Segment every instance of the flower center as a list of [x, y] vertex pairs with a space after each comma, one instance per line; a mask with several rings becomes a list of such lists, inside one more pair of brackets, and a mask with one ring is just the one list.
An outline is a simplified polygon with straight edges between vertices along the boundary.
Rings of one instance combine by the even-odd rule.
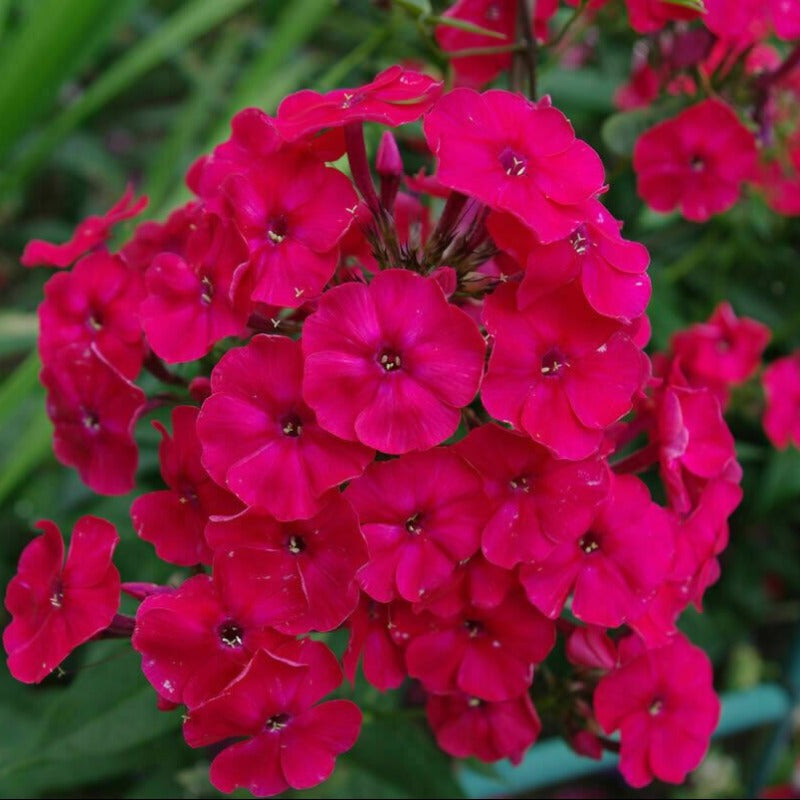
[[690, 161], [691, 170], [696, 173], [702, 172], [705, 168], [706, 164], [704, 158], [696, 154]]
[[223, 645], [230, 648], [238, 648], [242, 646], [243, 642], [243, 629], [235, 621], [229, 620], [220, 625], [218, 632], [219, 638]]
[[589, 241], [585, 225], [581, 225], [570, 237], [570, 241], [576, 254], [583, 255], [587, 252], [589, 245]]
[[565, 356], [556, 348], [552, 348], [542, 357], [541, 374], [547, 377], [557, 376], [565, 367], [569, 366]]
[[523, 476], [513, 478], [509, 482], [509, 487], [514, 491], [529, 493], [530, 491], [530, 484], [527, 477]]
[[423, 529], [420, 523], [420, 513], [416, 513], [405, 521], [405, 527], [409, 534], [416, 536], [421, 534]]
[[290, 720], [290, 716], [284, 712], [270, 717], [265, 724], [265, 730], [269, 732], [274, 732], [282, 730], [286, 728]]
[[60, 579], [56, 579], [53, 584], [51, 596], [49, 598], [49, 602], [52, 607], [58, 609], [62, 607], [63, 601], [63, 586]]
[[588, 533], [578, 541], [578, 544], [585, 554], [592, 554], [600, 549], [600, 545], [598, 540], [595, 535], [591, 533]]
[[476, 708], [482, 706], [482, 699], [475, 697], [470, 697], [467, 702], [468, 706], [471, 708]]
[[295, 414], [287, 414], [281, 422], [281, 429], [283, 434], [288, 437], [297, 438], [302, 434], [302, 425], [299, 416]]
[[649, 712], [651, 716], [657, 716], [663, 711], [664, 702], [659, 698], [654, 699], [649, 708]]
[[303, 538], [297, 535], [290, 535], [287, 541], [287, 548], [289, 552], [295, 555], [302, 553], [306, 548], [306, 544]]
[[268, 222], [267, 231], [267, 237], [272, 244], [277, 245], [284, 241], [288, 232], [288, 226], [286, 218], [284, 216], [280, 216]]
[[520, 177], [525, 175], [527, 167], [527, 158], [507, 147], [499, 154], [499, 160], [502, 167], [506, 174], [511, 177]]
[[90, 329], [96, 332], [101, 330], [103, 326], [103, 319], [101, 314], [97, 311], [93, 311], [90, 316], [87, 323]]
[[467, 630], [470, 638], [475, 638], [481, 634], [485, 630], [481, 622], [473, 620], [467, 620], [464, 622], [464, 626]]
[[82, 419], [83, 426], [88, 430], [95, 433], [100, 427], [99, 417], [95, 412], [84, 409]]
[[378, 362], [385, 372], [391, 372], [399, 370], [401, 367], [402, 363], [400, 355], [396, 351], [385, 349], [378, 354]]
[[210, 280], [206, 275], [201, 280], [202, 289], [201, 298], [200, 296], [201, 302], [205, 305], [210, 305], [213, 297], [213, 286]]

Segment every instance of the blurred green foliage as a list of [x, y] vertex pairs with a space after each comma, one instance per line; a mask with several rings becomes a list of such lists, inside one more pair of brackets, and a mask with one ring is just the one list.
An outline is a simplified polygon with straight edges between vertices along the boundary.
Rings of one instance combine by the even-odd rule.
[[[132, 498], [99, 498], [54, 461], [35, 352], [36, 310], [47, 271], [25, 271], [17, 263], [23, 244], [34, 236], [63, 241], [82, 217], [108, 209], [131, 179], [151, 199], [146, 215], [159, 218], [186, 196], [182, 176], [193, 159], [226, 137], [230, 116], [249, 104], [273, 111], [282, 97], [301, 87], [324, 89], [361, 83], [392, 62], [415, 60], [442, 71], [447, 67], [406, 9], [369, 0], [0, 0], [0, 371], [0, 515], [0, 586], [5, 586], [37, 518], [52, 518], [66, 531], [85, 512], [105, 516], [118, 526], [122, 539], [116, 560], [125, 580], [165, 581], [182, 577], [183, 572], [156, 560], [149, 546], [134, 536], [127, 513]], [[749, 196], [730, 212], [702, 226], [648, 211], [637, 197], [629, 159], [634, 139], [645, 126], [675, 111], [675, 103], [645, 112], [614, 114], [612, 91], [627, 78], [633, 37], [618, 12], [579, 71], [564, 68], [549, 54], [543, 60], [540, 85], [605, 158], [611, 187], [606, 202], [626, 224], [626, 236], [644, 241], [651, 249], [653, 347], [662, 349], [677, 328], [705, 318], [720, 299], [730, 299], [739, 314], [754, 316], [774, 328], [770, 356], [800, 347], [800, 223], [771, 214], [757, 195]], [[98, 642], [82, 649], [40, 687], [23, 688], [0, 669], [0, 797], [216, 797], [206, 778], [210, 752], [189, 750], [179, 737], [180, 715], [160, 713], [130, 649], [120, 642]], [[687, 613], [683, 625], [692, 639], [707, 649], [719, 668], [719, 689], [740, 688], [779, 674], [786, 643], [800, 618], [800, 453], [769, 448], [758, 425], [760, 390], [750, 385], [736, 394], [731, 418], [745, 471], [746, 501], [734, 517], [730, 548], [723, 558], [723, 579], [708, 593], [705, 614]], [[415, 715], [397, 709], [398, 699], [358, 690], [368, 709], [360, 744], [342, 760], [333, 779], [304, 797], [454, 797], [460, 794], [448, 761]], [[155, 430], [140, 424], [138, 434], [142, 452], [138, 492], [159, 487]], [[752, 736], [735, 748], [739, 792], [760, 744]]]

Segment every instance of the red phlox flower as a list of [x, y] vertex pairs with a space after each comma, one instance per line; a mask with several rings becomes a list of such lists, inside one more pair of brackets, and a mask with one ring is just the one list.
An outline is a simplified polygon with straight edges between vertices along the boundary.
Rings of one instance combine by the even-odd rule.
[[599, 504], [606, 496], [609, 481], [607, 465], [598, 457], [582, 461], [567, 461], [554, 459], [547, 449], [525, 437], [490, 423], [476, 428], [454, 446], [455, 451], [477, 469], [483, 479], [483, 489], [489, 500], [490, 516], [482, 533], [482, 550], [488, 561], [506, 568], [546, 557], [559, 541], [571, 541], [586, 530]]
[[322, 497], [327, 490], [361, 473], [372, 458], [373, 452], [357, 442], [343, 441], [320, 427], [313, 412], [304, 402], [300, 391], [303, 368], [303, 358], [299, 342], [280, 336], [257, 335], [246, 346], [228, 351], [212, 371], [212, 395], [202, 405], [197, 430], [203, 449], [202, 463], [214, 480], [232, 491], [247, 504], [260, 507], [281, 520], [303, 519], [318, 513], [323, 504]]
[[242, 604], [234, 611], [225, 590], [216, 576], [195, 575], [171, 592], [155, 594], [146, 598], [138, 608], [132, 642], [133, 648], [142, 655], [142, 671], [161, 698], [171, 702], [184, 703], [191, 709], [217, 695], [242, 672], [258, 650], [276, 648], [289, 639], [253, 618], [253, 614]]
[[589, 303], [598, 313], [627, 323], [637, 318], [644, 312], [651, 295], [651, 281], [645, 273], [650, 262], [647, 249], [639, 243], [625, 240], [620, 236], [620, 225], [598, 201], [591, 201], [585, 205], [586, 220], [566, 239], [543, 246], [511, 215], [493, 213], [488, 219], [488, 228], [495, 242], [512, 255], [526, 268], [517, 297], [520, 307], [524, 307], [557, 288], [577, 278]]
[[616, 646], [604, 628], [592, 625], [582, 627], [577, 627], [568, 635], [566, 647], [566, 655], [569, 662], [574, 665], [592, 670], [600, 670], [607, 671], [613, 669], [617, 664], [617, 651]]
[[800, 9], [797, 4], [788, 0], [767, 0], [763, 2], [756, 0], [706, 0], [707, 13], [704, 17], [704, 22], [711, 31], [721, 38], [748, 44], [764, 39], [768, 34], [771, 26], [779, 38], [788, 41], [800, 37]]
[[119, 539], [114, 525], [98, 517], [84, 516], [77, 521], [71, 538], [67, 558], [64, 562], [64, 542], [59, 528], [51, 521], [40, 521], [37, 526], [43, 533], [29, 543], [20, 557], [17, 572], [6, 587], [5, 606], [13, 619], [3, 633], [3, 643], [8, 656], [8, 668], [17, 680], [27, 683], [38, 683], [65, 659], [71, 651], [108, 626], [117, 611], [120, 595], [120, 576], [112, 561], [112, 554]]
[[134, 528], [140, 537], [154, 545], [159, 558], [174, 564], [190, 566], [200, 563], [211, 564], [213, 553], [206, 542], [205, 527], [211, 515], [236, 515], [243, 507], [236, 497], [213, 482], [201, 464], [201, 446], [196, 432], [197, 408], [189, 406], [178, 406], [172, 410], [173, 437], [159, 421], [152, 424], [162, 435], [159, 453], [162, 478], [169, 489], [143, 494], [135, 500], [131, 508], [131, 516]]
[[731, 107], [716, 99], [709, 99], [688, 108], [675, 117], [660, 123], [647, 131], [636, 142], [633, 165], [637, 176], [637, 192], [655, 210], [666, 213], [678, 207], [687, 219], [700, 223], [732, 207], [739, 197], [742, 183], [754, 177], [757, 157], [755, 137], [741, 122]]
[[762, 154], [762, 160], [753, 181], [764, 194], [767, 204], [778, 213], [787, 216], [800, 215], [800, 131], [786, 142], [783, 148], [770, 158], [768, 153]]
[[40, 240], [33, 240], [26, 245], [20, 260], [23, 265], [29, 267], [39, 266], [67, 267], [84, 254], [106, 241], [115, 225], [139, 214], [146, 206], [148, 201], [147, 197], [142, 197], [137, 201], [132, 203], [134, 195], [133, 187], [129, 184], [120, 200], [102, 216], [91, 215], [78, 224], [70, 240], [59, 245]]
[[306, 641], [299, 647], [282, 649], [278, 655], [259, 650], [242, 674], [228, 685], [222, 693], [195, 709], [184, 726], [184, 736], [191, 747], [199, 747], [235, 737], [249, 737], [224, 748], [213, 760], [210, 771], [211, 782], [219, 791], [230, 792], [240, 786], [260, 797], [270, 796], [290, 788], [307, 789], [327, 779], [334, 769], [336, 756], [353, 746], [360, 730], [361, 712], [355, 704], [346, 700], [334, 700], [316, 705], [319, 700], [338, 686], [341, 681], [341, 672], [334, 656], [322, 643]]
[[372, 598], [387, 603], [397, 596], [412, 602], [444, 584], [454, 572], [457, 563], [472, 556], [479, 548], [481, 530], [486, 518], [486, 502], [480, 477], [465, 461], [449, 449], [441, 448], [388, 461], [376, 462], [346, 488], [345, 495], [356, 510], [369, 548], [369, 561], [359, 572], [360, 585]]
[[534, 103], [510, 92], [494, 90], [480, 94], [470, 89], [457, 89], [444, 95], [425, 118], [424, 129], [429, 146], [438, 159], [437, 179], [443, 184], [477, 199], [492, 208], [512, 213], [534, 232], [541, 242], [547, 243], [569, 236], [584, 219], [580, 205], [603, 189], [604, 171], [599, 156], [588, 144], [575, 138], [574, 130], [565, 116], [546, 102]]
[[[251, 509], [231, 518], [211, 520], [207, 528], [208, 543], [216, 550], [215, 577], [224, 587], [234, 613], [240, 607], [254, 618], [290, 634], [300, 634], [312, 630], [327, 631], [336, 628], [352, 613], [358, 603], [359, 593], [356, 572], [367, 561], [367, 548], [353, 509], [339, 493], [332, 492], [317, 515], [309, 519], [282, 523]], [[276, 604], [272, 596], [275, 591], [281, 592], [281, 602]]]
[[255, 301], [294, 308], [319, 295], [334, 273], [339, 255], [337, 245], [351, 223], [358, 203], [352, 184], [342, 173], [296, 148], [280, 152], [255, 164], [247, 172], [231, 174], [222, 185], [224, 214], [230, 217], [247, 240], [250, 256], [235, 274], [234, 291], [240, 286]]
[[768, 327], [753, 319], [737, 317], [730, 303], [722, 302], [717, 307], [707, 322], [696, 324], [674, 335], [671, 341], [671, 349], [679, 359], [681, 371], [691, 386], [711, 388], [724, 406], [727, 399], [728, 386], [741, 384], [755, 373], [771, 335]]
[[514, 764], [519, 764], [525, 752], [537, 739], [541, 731], [541, 723], [528, 693], [506, 701], [489, 702], [461, 693], [431, 696], [426, 705], [427, 718], [440, 748], [450, 755], [461, 758], [473, 756], [485, 762], [493, 762], [507, 757]]
[[674, 534], [668, 513], [652, 502], [646, 485], [632, 475], [613, 477], [608, 498], [601, 506], [587, 532], [575, 540], [559, 544], [544, 561], [521, 567], [520, 579], [531, 602], [547, 616], [554, 618], [560, 614], [569, 594], [573, 592], [571, 611], [582, 622], [613, 628], [642, 613], [645, 603], [668, 577], [674, 554]]
[[594, 705], [597, 720], [607, 733], [620, 729], [620, 769], [628, 784], [637, 788], [647, 785], [653, 778], [672, 783], [682, 783], [688, 772], [697, 767], [708, 749], [710, 737], [719, 720], [720, 704], [713, 690], [711, 663], [705, 653], [691, 644], [681, 635], [677, 635], [667, 646], [645, 651], [630, 638], [623, 643], [622, 652], [629, 644], [641, 651], [602, 679], [595, 690]]
[[419, 679], [427, 690], [436, 694], [460, 691], [483, 700], [498, 701], [515, 699], [528, 690], [532, 682], [534, 665], [543, 661], [555, 643], [555, 626], [527, 602], [520, 590], [509, 595], [498, 607], [487, 609], [467, 606], [451, 619], [437, 621], [433, 630], [414, 637], [405, 652], [409, 676]]
[[790, 355], [775, 360], [765, 370], [762, 377], [762, 382], [766, 400], [766, 406], [762, 422], [766, 435], [774, 446], [782, 449], [793, 443], [800, 449], [800, 350]]
[[145, 273], [147, 295], [141, 307], [142, 324], [149, 343], [155, 353], [169, 363], [192, 361], [204, 357], [221, 338], [243, 333], [249, 312], [248, 297], [231, 297], [231, 286], [235, 269], [247, 260], [248, 252], [244, 241], [233, 225], [210, 213], [202, 218], [186, 242], [185, 254], [159, 253]]
[[340, 89], [324, 94], [309, 90], [304, 90], [294, 93], [283, 100], [277, 110], [277, 125], [281, 135], [290, 142], [324, 128], [341, 126], [348, 123], [369, 121], [395, 126], [415, 121], [423, 115], [441, 94], [443, 83], [424, 74], [395, 65], [378, 74], [373, 81], [360, 87]]
[[631, 26], [637, 33], [643, 34], [652, 33], [659, 30], [672, 20], [689, 20], [697, 18], [702, 13], [696, 10], [660, 0], [626, 0], [629, 18]]
[[597, 315], [588, 305], [579, 288], [573, 283], [522, 309], [517, 309], [515, 286], [508, 284], [500, 287], [485, 301], [484, 322], [493, 339], [492, 351], [481, 394], [486, 410], [496, 418], [523, 430], [558, 457], [579, 460], [592, 455], [600, 446], [605, 428], [631, 410], [633, 396], [643, 384], [648, 374], [649, 364], [646, 357], [614, 321]]
[[100, 494], [125, 494], [133, 488], [138, 452], [132, 433], [137, 418], [147, 401], [141, 389], [126, 379], [92, 348], [73, 345], [59, 351], [43, 369], [40, 378], [47, 390], [47, 413], [54, 425], [53, 445], [55, 454], [61, 463], [76, 468], [85, 484]]
[[400, 600], [387, 604], [379, 604], [363, 593], [359, 605], [348, 620], [350, 635], [347, 647], [342, 659], [345, 674], [350, 682], [354, 681], [359, 659], [361, 659], [364, 676], [371, 685], [382, 691], [399, 687], [407, 677], [404, 654], [407, 644], [413, 637], [429, 629], [431, 617], [425, 612], [413, 613], [410, 605]]
[[448, 303], [438, 283], [405, 270], [390, 269], [377, 274], [369, 285], [350, 283], [330, 289], [320, 300], [317, 310], [306, 320], [302, 340], [306, 361], [303, 388], [304, 398], [315, 411], [321, 426], [344, 439], [357, 440], [384, 452], [398, 454], [430, 448], [453, 434], [459, 424], [461, 408], [473, 400], [482, 378], [485, 343], [475, 323], [464, 312]]
[[645, 58], [633, 67], [629, 81], [616, 89], [613, 100], [615, 107], [623, 111], [627, 111], [650, 106], [653, 101], [657, 99], [661, 88], [662, 80], [658, 71], [653, 68]]
[[145, 351], [139, 314], [139, 306], [142, 296], [140, 283], [136, 274], [130, 270], [120, 258], [104, 252], [99, 252], [82, 257], [71, 271], [53, 275], [46, 283], [44, 289], [45, 298], [39, 309], [40, 328], [39, 349], [43, 361], [46, 365], [56, 357], [57, 352], [70, 345], [76, 344], [88, 348], [93, 343], [104, 358], [126, 378], [135, 379], [140, 371]]
[[709, 389], [694, 389], [677, 386], [668, 386], [661, 395], [658, 407], [658, 440], [660, 444], [661, 472], [672, 508], [683, 513], [692, 507], [692, 479], [699, 479], [703, 482], [724, 477], [736, 481], [741, 473], [736, 460], [734, 439], [723, 417], [719, 402]]

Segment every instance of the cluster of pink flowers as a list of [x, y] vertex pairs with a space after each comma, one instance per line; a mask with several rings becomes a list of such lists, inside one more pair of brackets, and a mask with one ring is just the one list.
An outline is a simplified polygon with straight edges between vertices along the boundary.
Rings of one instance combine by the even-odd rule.
[[[211, 766], [211, 783], [224, 792], [243, 786], [260, 796], [319, 784], [358, 737], [362, 713], [350, 699], [324, 699], [361, 665], [367, 681], [383, 691], [415, 678], [425, 692], [428, 719], [439, 745], [452, 756], [520, 760], [542, 729], [528, 690], [561, 633], [573, 671], [567, 728], [576, 750], [594, 757], [619, 730], [622, 774], [636, 787], [655, 778], [680, 782], [702, 759], [719, 713], [708, 657], [676, 631], [676, 620], [717, 579], [728, 519], [741, 497], [733, 440], [721, 414], [731, 388], [755, 372], [769, 333], [723, 305], [708, 322], [676, 336], [669, 353], [647, 358], [648, 255], [601, 203], [605, 178], [601, 159], [546, 97], [535, 103], [509, 91], [443, 90], [441, 82], [396, 66], [365, 86], [322, 94], [304, 90], [285, 99], [274, 118], [250, 108], [234, 117], [230, 139], [192, 165], [187, 178], [195, 198], [162, 223], [144, 222], [118, 253], [105, 248], [111, 225], [142, 210], [129, 193], [105, 217], [88, 219], [65, 246], [31, 242], [24, 263], [72, 268], [49, 279], [41, 309], [40, 352], [57, 457], [100, 494], [123, 494], [134, 488], [137, 465], [136, 424], [156, 408], [172, 403], [170, 428], [158, 421], [163, 490], [138, 495], [130, 509], [134, 529], [166, 561], [197, 572], [178, 586], [122, 583], [110, 560], [117, 536], [111, 524], [89, 516], [78, 522], [63, 566], [63, 540], [53, 522], [26, 548], [6, 599], [14, 620], [3, 636], [12, 673], [23, 682], [39, 682], [79, 644], [97, 635], [128, 633], [163, 709], [185, 706], [184, 737], [193, 748], [223, 742]], [[365, 122], [393, 128], [420, 120], [436, 172], [406, 177], [395, 137], [384, 131], [373, 174], [362, 135]], [[710, 153], [752, 144], [748, 136], [727, 133], [725, 108], [709, 100], [716, 140], [703, 140]], [[318, 635], [342, 627], [350, 629], [342, 666]], [[633, 13], [686, 16], [680, 7], [630, 1]], [[141, 601], [135, 619], [116, 614], [121, 589]], [[667, 500], [658, 504], [638, 472], [660, 476]], [[148, 396], [136, 383], [144, 369], [164, 384]], [[492, 4], [463, 1], [451, 12], [485, 13]], [[545, 24], [552, 4], [540, 3], [535, 25]], [[347, 154], [350, 176], [330, 165]], [[715, 189], [728, 203], [728, 183]]]

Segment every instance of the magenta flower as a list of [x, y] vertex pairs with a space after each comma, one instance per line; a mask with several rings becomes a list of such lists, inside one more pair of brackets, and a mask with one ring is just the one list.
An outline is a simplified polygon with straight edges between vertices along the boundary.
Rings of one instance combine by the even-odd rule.
[[637, 176], [637, 191], [647, 204], [658, 211], [668, 212], [678, 208], [687, 219], [700, 223], [732, 207], [738, 199], [743, 182], [754, 177], [757, 155], [755, 136], [739, 121], [735, 112], [720, 100], [708, 99], [647, 130], [636, 142], [633, 165]]
[[443, 84], [424, 74], [395, 65], [383, 71], [371, 82], [360, 87], [335, 90], [326, 94], [305, 90], [290, 95], [281, 102], [277, 112], [277, 125], [281, 135], [289, 142], [329, 127], [341, 126], [347, 123], [371, 121], [393, 126], [409, 123], [419, 119], [431, 106], [441, 93]]
[[628, 323], [643, 314], [651, 296], [651, 282], [646, 273], [649, 262], [649, 255], [644, 245], [621, 238], [619, 224], [598, 201], [591, 201], [585, 205], [586, 219], [568, 238], [548, 245], [540, 245], [532, 234], [512, 215], [494, 212], [489, 216], [488, 227], [495, 242], [526, 268], [517, 298], [520, 307], [525, 307], [557, 288], [577, 278], [588, 301], [597, 313]]
[[85, 484], [100, 494], [125, 494], [133, 488], [138, 456], [138, 450], [132, 434], [136, 419], [147, 401], [142, 390], [126, 379], [93, 349], [74, 345], [58, 352], [52, 362], [46, 364], [40, 377], [47, 390], [47, 413], [54, 425], [53, 444], [55, 455], [61, 463], [76, 468]]
[[629, 784], [636, 788], [647, 785], [653, 778], [672, 783], [682, 783], [689, 772], [699, 765], [708, 748], [710, 737], [719, 720], [720, 704], [713, 690], [711, 664], [705, 653], [691, 644], [681, 635], [676, 635], [667, 646], [647, 651], [632, 637], [624, 641], [621, 650], [624, 664], [600, 680], [594, 695], [594, 708], [598, 722], [608, 734], [620, 729], [620, 770]]
[[701, 13], [700, 11], [674, 3], [669, 3], [662, 0], [626, 0], [629, 18], [631, 26], [636, 32], [641, 34], [652, 33], [659, 30], [672, 20], [689, 20], [697, 18]]
[[529, 688], [533, 678], [533, 667], [545, 659], [555, 643], [555, 626], [527, 602], [522, 592], [518, 590], [493, 609], [466, 607], [454, 617], [436, 622], [434, 629], [413, 638], [406, 652], [408, 675], [419, 679], [427, 690], [436, 694], [459, 691], [487, 701], [503, 701], [518, 697]]
[[482, 533], [482, 550], [488, 561], [509, 569], [519, 563], [543, 559], [561, 541], [570, 541], [586, 530], [594, 517], [596, 509], [608, 491], [608, 469], [600, 458], [574, 462], [554, 459], [545, 448], [533, 442], [527, 437], [492, 424], [480, 426], [455, 445], [454, 449], [481, 473], [491, 513]]
[[556, 618], [561, 612], [569, 594], [573, 593], [571, 611], [579, 619], [587, 623], [613, 628], [643, 612], [646, 602], [668, 577], [675, 550], [673, 530], [667, 513], [652, 501], [646, 485], [632, 475], [614, 476], [608, 498], [587, 531], [577, 539], [560, 544], [543, 561], [521, 567], [520, 579], [531, 602], [548, 617]]
[[477, 199], [492, 208], [515, 214], [544, 244], [566, 237], [585, 220], [581, 205], [602, 190], [604, 177], [603, 166], [597, 153], [583, 141], [576, 139], [573, 128], [563, 114], [543, 101], [537, 104], [509, 92], [494, 90], [480, 94], [470, 89], [457, 89], [443, 96], [425, 118], [424, 128], [429, 147], [439, 160], [437, 174], [440, 183]]
[[[286, 633], [301, 634], [310, 630], [327, 631], [339, 627], [354, 610], [360, 598], [356, 572], [367, 560], [367, 550], [358, 519], [349, 503], [338, 492], [332, 492], [318, 514], [309, 519], [281, 523], [251, 509], [228, 519], [215, 519], [207, 526], [207, 539], [217, 554], [214, 563], [215, 577], [226, 590], [232, 611], [245, 613]], [[277, 605], [272, 597], [275, 591], [280, 592], [281, 600]]]
[[23, 265], [29, 267], [40, 266], [67, 267], [84, 254], [106, 241], [111, 234], [111, 230], [116, 224], [136, 216], [147, 206], [148, 197], [142, 197], [132, 204], [134, 194], [132, 185], [128, 185], [125, 192], [118, 202], [103, 216], [90, 216], [80, 222], [69, 241], [59, 245], [40, 240], [32, 240], [26, 245], [20, 260]]
[[145, 352], [139, 315], [139, 306], [142, 296], [138, 276], [130, 270], [120, 258], [104, 252], [99, 252], [83, 257], [71, 271], [53, 275], [46, 283], [44, 289], [45, 299], [39, 308], [40, 330], [39, 349], [43, 362], [47, 364], [56, 358], [58, 351], [73, 344], [87, 348], [94, 343], [101, 355], [126, 378], [135, 379], [140, 371]]
[[202, 219], [204, 211], [198, 202], [194, 201], [186, 204], [173, 211], [163, 223], [152, 220], [148, 220], [137, 225], [131, 239], [121, 248], [120, 255], [133, 272], [141, 276], [141, 283], [144, 292], [144, 274], [158, 254], [173, 253], [184, 257], [187, 239]]
[[201, 463], [201, 446], [196, 434], [197, 407], [179, 406], [172, 410], [173, 438], [169, 434], [165, 427], [158, 422], [152, 424], [163, 435], [159, 452], [162, 477], [169, 489], [143, 494], [134, 501], [130, 511], [133, 525], [140, 538], [153, 544], [159, 559], [183, 566], [192, 566], [199, 563], [211, 564], [213, 553], [206, 543], [205, 532], [206, 524], [211, 515], [229, 516], [237, 513], [243, 508], [237, 498], [211, 480]]
[[176, 590], [151, 595], [144, 600], [138, 610], [132, 640], [132, 647], [142, 655], [142, 671], [162, 700], [185, 704], [191, 709], [217, 695], [244, 670], [256, 653], [263, 649], [274, 649], [291, 640], [256, 620], [240, 602], [238, 609], [231, 609], [231, 594], [216, 576], [197, 575], [188, 579]]
[[294, 308], [319, 295], [334, 273], [338, 258], [337, 245], [352, 221], [357, 198], [351, 183], [343, 174], [300, 149], [285, 150], [255, 163], [247, 172], [231, 174], [223, 184], [224, 212], [236, 225], [247, 241], [250, 259], [237, 270], [233, 288], [248, 293], [253, 301]]
[[727, 399], [728, 386], [741, 384], [755, 373], [771, 335], [768, 327], [753, 319], [737, 317], [729, 302], [721, 302], [706, 323], [695, 324], [673, 336], [670, 345], [679, 362], [680, 369], [692, 386], [712, 388], [723, 405]]
[[315, 411], [321, 426], [344, 439], [356, 440], [387, 453], [398, 454], [430, 448], [454, 434], [460, 419], [460, 409], [474, 398], [482, 376], [485, 344], [475, 323], [463, 311], [449, 304], [437, 282], [404, 270], [391, 269], [377, 274], [369, 286], [351, 283], [333, 288], [321, 298], [317, 311], [307, 318], [302, 339], [306, 361], [303, 389], [304, 398]]
[[120, 596], [120, 576], [112, 561], [112, 554], [119, 539], [114, 525], [98, 517], [84, 516], [76, 522], [65, 563], [63, 538], [56, 524], [47, 520], [37, 523], [42, 535], [34, 539], [21, 554], [16, 575], [11, 579], [6, 590], [5, 605], [13, 619], [3, 633], [3, 643], [8, 656], [8, 668], [17, 680], [27, 683], [39, 683], [79, 645], [87, 641], [110, 624], [117, 610]]
[[215, 215], [207, 215], [201, 219], [187, 241], [185, 255], [160, 253], [145, 274], [147, 294], [141, 308], [142, 324], [149, 343], [155, 353], [169, 363], [192, 361], [204, 357], [221, 338], [244, 333], [250, 307], [247, 297], [231, 297], [231, 286], [234, 272], [238, 266], [247, 260], [248, 252], [245, 243], [233, 226]]
[[762, 381], [766, 402], [762, 423], [767, 436], [774, 446], [783, 449], [792, 443], [800, 449], [800, 350], [790, 355], [775, 360], [764, 370]]
[[345, 495], [356, 511], [369, 548], [369, 561], [358, 573], [363, 590], [378, 602], [388, 602], [397, 596], [413, 602], [443, 585], [453, 573], [457, 563], [468, 558], [478, 550], [481, 531], [486, 518], [486, 501], [479, 476], [466, 462], [450, 450], [440, 448], [394, 460], [373, 463], [363, 475], [348, 486]]
[[460, 758], [475, 757], [485, 762], [493, 762], [507, 757], [514, 765], [520, 763], [525, 752], [537, 739], [541, 730], [541, 723], [529, 695], [525, 693], [516, 698], [504, 701], [489, 702], [460, 693], [430, 696], [426, 705], [427, 717], [440, 748], [450, 755]]
[[244, 672], [218, 695], [194, 710], [184, 726], [184, 735], [189, 746], [200, 747], [235, 737], [245, 739], [224, 748], [213, 760], [210, 772], [211, 783], [220, 791], [231, 792], [238, 787], [246, 788], [258, 797], [270, 796], [288, 789], [307, 789], [327, 779], [334, 769], [336, 756], [352, 747], [358, 736], [361, 723], [361, 712], [355, 704], [346, 700], [336, 700], [314, 705], [341, 683], [341, 672], [333, 654], [320, 642], [305, 641], [295, 654], [276, 655], [263, 651], [257, 652]]
[[707, 13], [703, 21], [713, 33], [723, 39], [740, 43], [744, 47], [768, 36], [769, 28], [773, 28], [778, 38], [788, 41], [800, 38], [800, 7], [795, 3], [781, 0], [706, 0]]
[[618, 420], [631, 409], [633, 397], [647, 378], [649, 363], [646, 357], [616, 323], [595, 313], [573, 283], [522, 309], [517, 309], [515, 287], [507, 283], [496, 291], [485, 301], [484, 322], [495, 340], [481, 394], [485, 407], [494, 417], [524, 431], [559, 457], [574, 460], [586, 458], [598, 450], [606, 427]]
[[323, 504], [322, 496], [329, 489], [360, 474], [372, 458], [372, 451], [357, 442], [343, 441], [320, 427], [314, 413], [304, 402], [300, 391], [303, 367], [300, 343], [281, 336], [257, 335], [248, 345], [228, 351], [212, 371], [212, 395], [203, 404], [196, 428], [203, 448], [202, 462], [214, 480], [232, 491], [247, 504], [256, 506], [283, 520], [308, 518], [319, 512]]

